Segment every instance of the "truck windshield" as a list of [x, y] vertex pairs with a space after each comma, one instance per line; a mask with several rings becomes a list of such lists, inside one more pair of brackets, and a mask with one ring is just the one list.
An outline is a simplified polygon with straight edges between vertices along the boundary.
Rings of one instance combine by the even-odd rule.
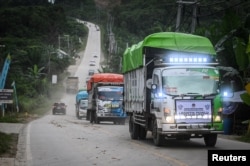
[[103, 100], [121, 100], [123, 99], [122, 92], [118, 91], [99, 91], [98, 94], [98, 99]]
[[172, 69], [169, 69], [163, 70], [162, 75], [162, 84], [163, 92], [164, 94], [175, 95], [192, 94], [203, 95], [216, 94], [217, 92], [218, 87], [219, 73], [217, 69], [211, 68], [176, 68]]
[[87, 109], [88, 105], [88, 100], [81, 100], [80, 103], [80, 108], [83, 109]]

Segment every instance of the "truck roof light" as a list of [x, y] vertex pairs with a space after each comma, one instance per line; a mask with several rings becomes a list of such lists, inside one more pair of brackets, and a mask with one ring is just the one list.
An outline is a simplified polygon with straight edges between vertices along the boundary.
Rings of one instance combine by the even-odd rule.
[[218, 64], [217, 59], [216, 59], [211, 55], [200, 54], [194, 55], [190, 53], [183, 53], [179, 54], [167, 54], [162, 62], [162, 63], [173, 64]]

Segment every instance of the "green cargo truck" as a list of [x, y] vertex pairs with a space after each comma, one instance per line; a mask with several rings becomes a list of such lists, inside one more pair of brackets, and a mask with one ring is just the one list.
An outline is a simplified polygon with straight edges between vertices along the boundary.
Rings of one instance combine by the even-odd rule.
[[124, 108], [129, 118], [129, 131], [132, 139], [145, 139], [148, 131], [152, 133], [153, 140], [156, 146], [162, 145], [166, 138], [171, 139], [179, 139], [188, 140], [192, 138], [204, 138], [205, 145], [212, 147], [217, 143], [217, 133], [223, 133], [222, 114], [222, 103], [219, 91], [219, 86], [220, 78], [218, 69], [216, 67], [218, 64], [216, 57], [216, 53], [213, 46], [209, 40], [205, 37], [182, 33], [166, 32], [162, 32], [149, 35], [140, 42], [126, 49], [123, 56], [124, 92]]

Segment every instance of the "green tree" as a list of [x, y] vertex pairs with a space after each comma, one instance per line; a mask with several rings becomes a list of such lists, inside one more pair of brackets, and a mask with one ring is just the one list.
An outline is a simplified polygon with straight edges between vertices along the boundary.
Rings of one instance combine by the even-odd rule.
[[30, 67], [27, 69], [27, 73], [26, 75], [27, 79], [33, 87], [38, 93], [43, 93], [44, 88], [43, 87], [45, 86], [46, 82], [46, 73], [43, 72], [44, 68], [45, 67], [41, 67], [39, 68], [36, 64], [34, 65], [32, 66], [34, 67]]

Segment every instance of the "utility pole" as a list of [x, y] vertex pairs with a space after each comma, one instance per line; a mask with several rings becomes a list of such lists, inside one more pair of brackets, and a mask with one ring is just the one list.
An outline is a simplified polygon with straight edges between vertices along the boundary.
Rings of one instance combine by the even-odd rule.
[[68, 49], [67, 53], [69, 54], [70, 50], [69, 52], [70, 46], [69, 39], [69, 35], [65, 35], [62, 37], [61, 38], [59, 34], [58, 39], [58, 44], [59, 42], [58, 46], [59, 44], [59, 49], [60, 51], [61, 43], [61, 39], [67, 38], [67, 45]]
[[191, 1], [193, 2], [187, 1], [177, 0], [176, 4], [177, 2], [178, 4], [177, 16], [176, 25], [176, 30], [177, 32], [180, 31], [181, 17], [183, 10], [183, 6], [186, 5], [192, 5], [193, 7], [192, 17], [191, 32], [192, 33], [194, 32], [196, 27], [197, 11], [197, 4], [198, 4], [197, 0]]
[[112, 57], [113, 53], [114, 55], [115, 42], [116, 44], [114, 33], [112, 32], [112, 28], [114, 20], [114, 19], [109, 13], [108, 17], [108, 21], [109, 19], [107, 26], [108, 35], [109, 45], [109, 54], [107, 60], [108, 65], [110, 61]]
[[176, 31], [178, 32], [180, 27], [181, 17], [182, 9], [183, 7], [182, 0], [178, 1], [177, 0], [178, 6], [177, 16], [176, 25]]
[[59, 34], [58, 41], [58, 46], [59, 44], [58, 48], [60, 51], [60, 36]]
[[198, 6], [197, 0], [195, 0], [193, 6], [192, 22], [191, 27], [191, 33], [194, 33], [196, 27], [197, 15], [197, 4]]
[[100, 24], [100, 7], [98, 5], [96, 8], [96, 18], [97, 24], [101, 25]]

